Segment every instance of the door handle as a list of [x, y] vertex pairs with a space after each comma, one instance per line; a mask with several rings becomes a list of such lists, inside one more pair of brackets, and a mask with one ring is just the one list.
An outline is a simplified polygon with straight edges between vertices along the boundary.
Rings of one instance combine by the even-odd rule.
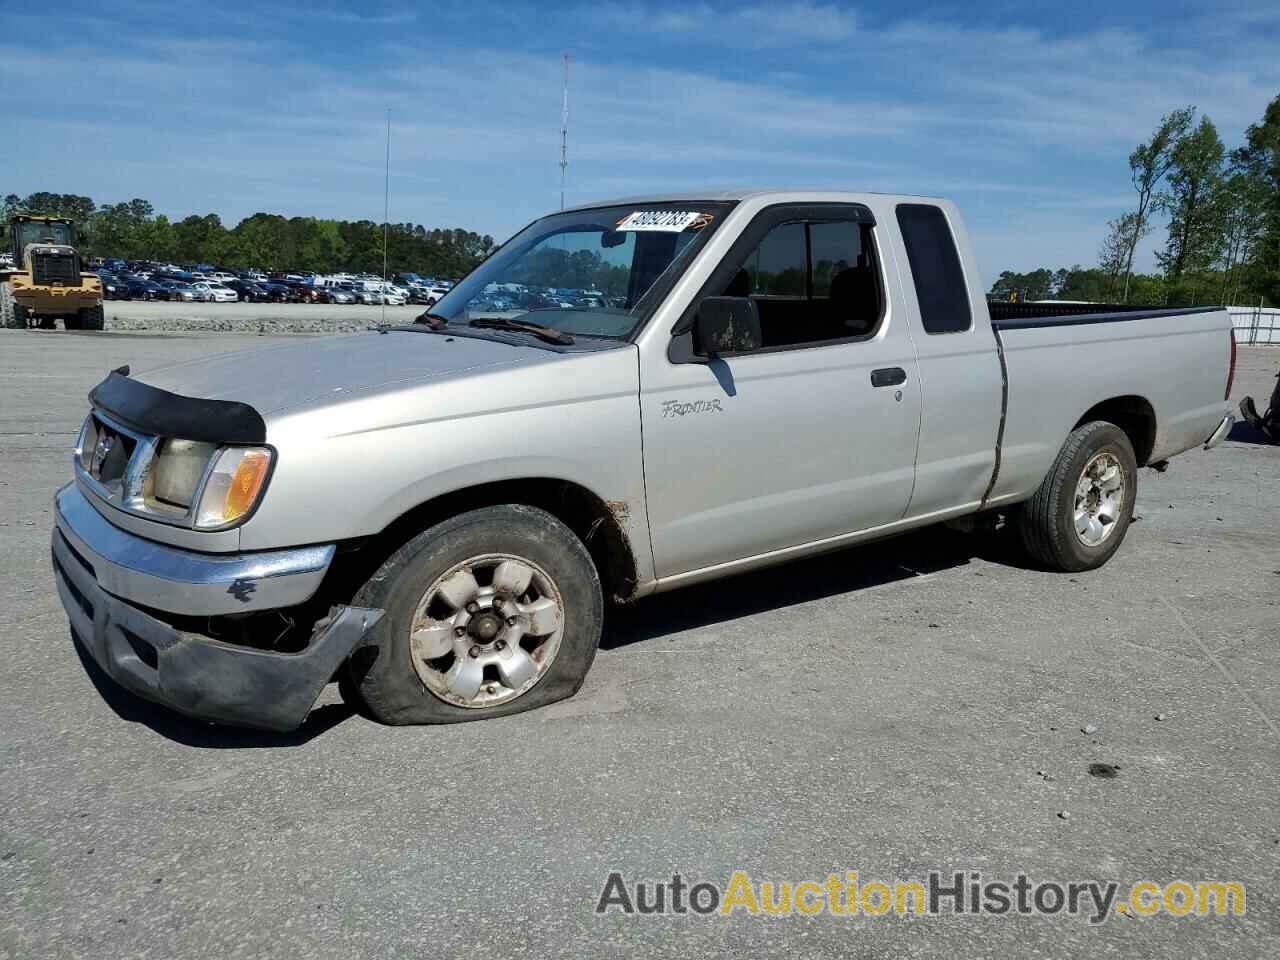
[[871, 371], [871, 382], [873, 387], [895, 386], [904, 383], [906, 379], [906, 372], [901, 366], [876, 369]]

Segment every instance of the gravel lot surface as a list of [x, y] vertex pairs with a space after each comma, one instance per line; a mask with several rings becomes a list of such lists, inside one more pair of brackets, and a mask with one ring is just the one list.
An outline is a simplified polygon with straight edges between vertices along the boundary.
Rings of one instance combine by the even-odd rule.
[[272, 333], [324, 333], [360, 331], [370, 329], [384, 322], [394, 324], [409, 323], [426, 308], [422, 306], [385, 307], [361, 305], [234, 303], [183, 303], [132, 301], [107, 301], [104, 305], [107, 331], [128, 331]]
[[[1240, 429], [1217, 451], [1180, 456], [1165, 475], [1142, 471], [1136, 522], [1118, 556], [1102, 571], [1070, 577], [1027, 569], [1001, 544], [939, 529], [656, 598], [610, 616], [605, 647], [577, 698], [515, 718], [437, 728], [385, 728], [349, 714], [331, 687], [299, 733], [281, 737], [191, 723], [136, 699], [88, 670], [76, 654], [52, 583], [48, 553], [52, 492], [69, 478], [69, 454], [92, 384], [122, 362], [136, 369], [274, 341], [261, 335], [0, 333], [0, 657], [0, 957], [568, 957], [634, 956], [972, 957], [1280, 957], [1277, 875], [1280, 847], [1280, 451]], [[1112, 917], [1095, 927], [1082, 917], [637, 917], [592, 915], [608, 874], [725, 883], [736, 868], [758, 880], [797, 881], [856, 871], [865, 883], [971, 870], [995, 880], [1241, 880], [1249, 890], [1245, 917]], [[1280, 349], [1243, 349], [1235, 394], [1269, 395]], [[1089, 775], [1094, 762], [1120, 767], [1110, 780]], [[222, 317], [252, 306], [203, 308]]]

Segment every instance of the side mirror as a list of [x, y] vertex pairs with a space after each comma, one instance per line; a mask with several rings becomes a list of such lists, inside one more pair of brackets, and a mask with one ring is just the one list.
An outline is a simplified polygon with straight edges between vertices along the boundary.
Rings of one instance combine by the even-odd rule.
[[700, 302], [694, 324], [695, 352], [706, 356], [715, 357], [723, 354], [750, 352], [760, 349], [762, 342], [759, 314], [756, 303], [748, 297], [719, 297], [706, 297]]

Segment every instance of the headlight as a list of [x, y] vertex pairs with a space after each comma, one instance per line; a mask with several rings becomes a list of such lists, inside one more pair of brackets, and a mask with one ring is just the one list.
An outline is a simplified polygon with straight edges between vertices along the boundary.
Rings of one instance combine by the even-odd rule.
[[165, 504], [181, 507], [184, 511], [189, 508], [196, 494], [207, 464], [217, 447], [211, 443], [172, 438], [163, 442], [150, 474], [150, 496]]
[[81, 466], [85, 471], [89, 471], [95, 447], [98, 441], [98, 430], [95, 418], [90, 414], [86, 419], [82, 427], [77, 443], [75, 454]]
[[205, 529], [226, 526], [246, 516], [255, 506], [265, 487], [272, 460], [272, 453], [268, 448], [236, 447], [223, 450], [217, 457], [202, 493], [196, 515], [195, 527]]

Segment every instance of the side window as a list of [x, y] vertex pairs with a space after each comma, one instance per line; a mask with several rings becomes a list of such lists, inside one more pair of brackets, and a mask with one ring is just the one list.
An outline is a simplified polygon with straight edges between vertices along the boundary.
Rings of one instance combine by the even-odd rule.
[[744, 266], [751, 280], [750, 292], [754, 296], [783, 297], [803, 299], [806, 295], [806, 247], [804, 223], [785, 223], [772, 229], [748, 258]]
[[722, 294], [730, 296], [751, 296], [760, 315], [763, 345], [765, 349], [859, 338], [875, 332], [884, 311], [871, 226], [852, 221], [794, 221], [775, 225], [747, 256], [736, 276], [731, 278]]
[[903, 204], [895, 208], [912, 274], [923, 326], [927, 334], [953, 333], [970, 330], [972, 320], [967, 288], [953, 235], [941, 209], [929, 204]]
[[[842, 281], [834, 282], [837, 296], [842, 295], [841, 285], [848, 270], [871, 272], [870, 258], [865, 256], [860, 225], [852, 222], [823, 222], [809, 224], [809, 235], [813, 297], [831, 297], [833, 284], [836, 277], [842, 277]], [[869, 305], [873, 294], [877, 297], [877, 303], [871, 304], [878, 310], [878, 292], [864, 289], [861, 298]]]

